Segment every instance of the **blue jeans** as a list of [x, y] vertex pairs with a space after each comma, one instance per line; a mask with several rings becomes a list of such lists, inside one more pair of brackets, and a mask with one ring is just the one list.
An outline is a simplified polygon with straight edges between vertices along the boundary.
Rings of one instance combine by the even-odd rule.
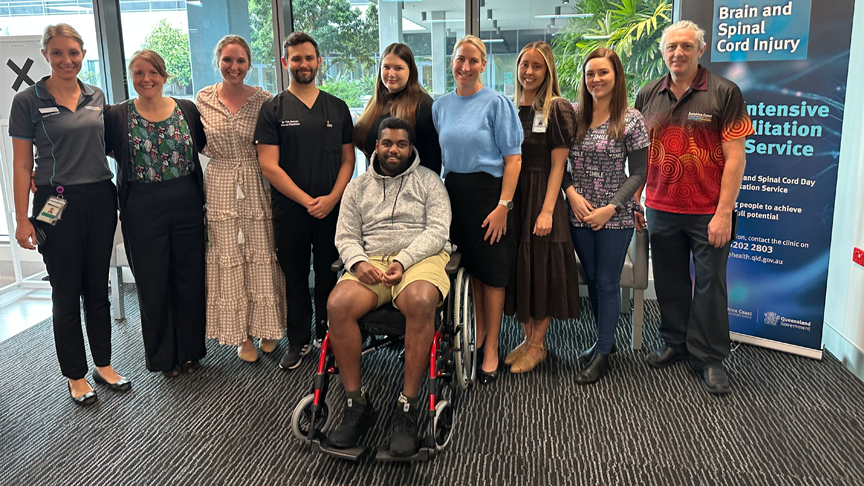
[[597, 340], [595, 351], [604, 354], [609, 354], [613, 343], [620, 311], [620, 278], [628, 247], [633, 235], [633, 229], [604, 229], [595, 231], [587, 227], [570, 227], [571, 237], [585, 274], [592, 310], [597, 328]]

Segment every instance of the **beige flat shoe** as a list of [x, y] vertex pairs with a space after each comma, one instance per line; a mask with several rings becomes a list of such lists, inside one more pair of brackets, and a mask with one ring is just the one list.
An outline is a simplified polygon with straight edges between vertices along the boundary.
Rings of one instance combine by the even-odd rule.
[[257, 349], [253, 346], [249, 349], [244, 350], [243, 344], [237, 346], [238, 357], [242, 360], [250, 363], [258, 361], [258, 354]]
[[273, 352], [276, 348], [278, 346], [279, 340], [269, 339], [259, 339], [259, 348], [263, 353], [268, 354]]
[[541, 350], [541, 354], [538, 358], [526, 350], [518, 361], [513, 364], [510, 369], [511, 373], [515, 374], [524, 373], [533, 370], [539, 364], [545, 361], [548, 355], [544, 344], [539, 344], [529, 343], [528, 346], [529, 347]]
[[506, 356], [504, 360], [504, 364], [509, 366], [513, 364], [518, 361], [527, 350], [529, 345], [529, 341], [523, 341], [521, 344], [509, 352]]

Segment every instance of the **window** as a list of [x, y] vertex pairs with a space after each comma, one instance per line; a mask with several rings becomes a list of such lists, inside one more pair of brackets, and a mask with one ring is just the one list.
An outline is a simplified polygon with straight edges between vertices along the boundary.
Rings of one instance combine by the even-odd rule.
[[[294, 31], [304, 31], [316, 39], [323, 59], [317, 82], [320, 88], [345, 101], [348, 105], [356, 122], [371, 97], [377, 80], [380, 52], [394, 41], [404, 43], [412, 49], [419, 72], [419, 81], [433, 98], [453, 90], [453, 83], [449, 65], [450, 54], [457, 39], [464, 36], [465, 18], [462, 2], [419, 1], [411, 2], [380, 0], [376, 3], [360, 0], [293, 0], [291, 4], [294, 22]], [[365, 171], [365, 157], [358, 149], [355, 176]]]
[[[165, 94], [183, 98], [193, 98], [200, 89], [220, 81], [221, 77], [213, 59], [213, 50], [220, 39], [225, 35], [232, 34], [241, 36], [249, 43], [252, 51], [252, 66], [245, 81], [248, 85], [259, 86], [272, 93], [277, 93], [277, 61], [274, 54], [271, 15], [271, 2], [267, 0], [231, 0], [215, 3], [204, 0], [176, 1], [132, 1], [120, 0], [124, 51], [127, 61], [135, 51], [146, 47], [155, 51], [165, 59], [168, 72], [172, 77], [165, 87]], [[131, 97], [137, 96], [131, 85], [129, 91]]]

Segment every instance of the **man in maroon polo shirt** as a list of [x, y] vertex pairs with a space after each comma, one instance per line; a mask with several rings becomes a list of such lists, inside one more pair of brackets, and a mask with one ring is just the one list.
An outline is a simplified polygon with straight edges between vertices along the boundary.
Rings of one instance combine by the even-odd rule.
[[[682, 360], [689, 360], [709, 394], [724, 394], [730, 391], [729, 381], [721, 362], [729, 355], [729, 324], [727, 306], [726, 266], [732, 238], [733, 212], [745, 167], [745, 138], [754, 132], [740, 88], [732, 82], [708, 71], [697, 62], [705, 51], [704, 31], [691, 21], [680, 21], [663, 30], [660, 49], [670, 74], [645, 86], [638, 95], [635, 107], [642, 113], [650, 136], [649, 161], [646, 184], [647, 223], [652, 250], [654, 282], [661, 313], [660, 333], [665, 345], [646, 356], [646, 362], [653, 367], [662, 368]], [[691, 282], [689, 267], [691, 254], [695, 265], [696, 285]]]

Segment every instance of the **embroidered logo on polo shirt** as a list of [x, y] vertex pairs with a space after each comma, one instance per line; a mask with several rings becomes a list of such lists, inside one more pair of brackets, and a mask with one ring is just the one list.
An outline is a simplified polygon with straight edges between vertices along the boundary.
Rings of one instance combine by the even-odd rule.
[[688, 112], [688, 120], [703, 122], [708, 122], [712, 121], [712, 115], [695, 112]]
[[101, 107], [97, 106], [89, 106], [85, 105], [84, 109], [95, 111], [101, 111], [102, 109]]
[[282, 120], [281, 122], [281, 126], [283, 127], [290, 126], [300, 126], [300, 124], [299, 120]]

